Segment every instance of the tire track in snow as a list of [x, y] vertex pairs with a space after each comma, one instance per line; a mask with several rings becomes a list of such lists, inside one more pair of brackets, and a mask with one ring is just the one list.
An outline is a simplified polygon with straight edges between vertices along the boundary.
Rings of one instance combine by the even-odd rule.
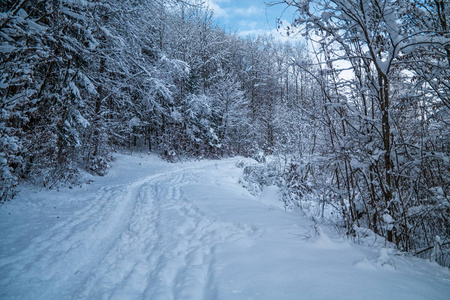
[[[215, 299], [214, 270], [214, 250], [216, 245], [222, 242], [234, 240], [250, 233], [232, 224], [224, 223], [219, 223], [205, 214], [188, 197], [201, 195], [186, 195], [182, 188], [196, 182], [192, 174], [196, 170], [189, 170], [191, 174], [186, 174], [188, 170], [184, 170], [171, 180], [169, 184], [164, 183], [165, 186], [169, 186], [168, 190], [157, 188], [156, 199], [164, 199], [159, 201], [161, 213], [161, 239], [155, 247], [160, 253], [158, 264], [151, 277], [157, 282], [152, 282], [147, 290], [146, 297], [153, 299]], [[173, 219], [180, 220], [174, 223]]]
[[[21, 293], [28, 294], [24, 286], [34, 285], [32, 297], [44, 299], [56, 290], [66, 291], [72, 291], [74, 286], [83, 281], [94, 265], [100, 260], [116, 241], [130, 217], [133, 206], [128, 203], [135, 200], [135, 191], [142, 183], [170, 172], [166, 172], [146, 177], [131, 185], [125, 184], [104, 187], [94, 194], [76, 196], [69, 202], [76, 203], [84, 203], [84, 207], [71, 211], [69, 215], [63, 216], [50, 227], [38, 232], [36, 236], [28, 241], [22, 242], [25, 246], [16, 252], [6, 251], [0, 254], [0, 284], [8, 288], [0, 292], [0, 298], [7, 297], [20, 297]], [[41, 281], [50, 283], [41, 287], [36, 283]], [[23, 223], [22, 228], [27, 231], [29, 224]], [[85, 258], [80, 260], [80, 256]]]
[[[116, 193], [107, 188], [103, 188], [100, 195], [87, 199], [85, 207], [73, 213], [73, 217], [67, 219], [61, 218], [59, 222], [47, 230], [44, 231], [29, 241], [28, 246], [11, 257], [3, 257], [0, 261], [0, 267], [10, 286], [24, 286], [23, 277], [28, 281], [41, 280], [48, 280], [61, 276], [67, 276], [67, 274], [61, 274], [56, 271], [63, 269], [65, 263], [72, 260], [72, 257], [78, 257], [80, 251], [87, 251], [86, 241], [96, 241], [98, 237], [91, 231], [98, 222], [95, 217], [101, 210], [105, 216], [114, 211], [111, 200], [117, 197]], [[46, 291], [42, 290], [40, 297], [44, 297]], [[90, 243], [90, 246], [95, 246], [95, 243]], [[80, 266], [84, 263], [80, 261]]]
[[[26, 248], [16, 253], [0, 256], [0, 284], [8, 289], [0, 294], [0, 298], [28, 298], [47, 299], [54, 298], [56, 291], [60, 291], [57, 297], [70, 298], [121, 299], [125, 298], [150, 299], [214, 299], [216, 294], [215, 277], [215, 248], [218, 244], [255, 234], [251, 229], [234, 224], [218, 222], [199, 209], [194, 202], [203, 196], [188, 191], [184, 188], [198, 182], [197, 173], [213, 166], [217, 166], [217, 162], [200, 166], [176, 166], [165, 172], [160, 172], [136, 181], [103, 187], [93, 194], [80, 194], [69, 200], [77, 206], [76, 210], [66, 210], [66, 215], [31, 239]], [[24, 290], [23, 286], [30, 286], [30, 291]]]
[[186, 195], [183, 188], [197, 181], [193, 173], [202, 169], [193, 167], [160, 174], [135, 183], [129, 196], [132, 200], [127, 201], [134, 203], [128, 224], [110, 249], [91, 271], [92, 275], [85, 279], [79, 289], [76, 297], [119, 299], [127, 298], [158, 299], [215, 299], [216, 288], [214, 282], [214, 251], [217, 244], [255, 234], [251, 229], [228, 223], [220, 223], [209, 217], [198, 208], [188, 197], [201, 195]]

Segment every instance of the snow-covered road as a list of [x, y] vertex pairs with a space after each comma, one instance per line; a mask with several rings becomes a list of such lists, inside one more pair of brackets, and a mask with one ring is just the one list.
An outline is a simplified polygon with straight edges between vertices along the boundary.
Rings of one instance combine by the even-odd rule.
[[325, 227], [315, 228], [311, 221], [298, 212], [285, 212], [274, 198], [272, 204], [266, 199], [261, 202], [237, 184], [242, 170], [235, 167], [236, 159], [169, 164], [151, 155], [117, 155], [117, 160], [108, 175], [82, 187], [57, 191], [41, 191], [24, 187], [15, 200], [0, 207], [0, 299], [243, 299], [450, 299], [450, 271], [427, 261], [397, 255], [391, 250], [355, 245], [341, 238]]

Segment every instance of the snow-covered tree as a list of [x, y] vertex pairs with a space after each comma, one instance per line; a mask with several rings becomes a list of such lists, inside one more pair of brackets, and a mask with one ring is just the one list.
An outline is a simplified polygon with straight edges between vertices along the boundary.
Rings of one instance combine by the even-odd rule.
[[321, 118], [326, 127], [322, 135], [328, 139], [329, 154], [325, 166], [329, 171], [333, 188], [344, 219], [344, 224], [350, 233], [355, 226], [366, 226], [385, 237], [405, 250], [429, 246], [435, 235], [449, 236], [448, 231], [441, 224], [447, 224], [449, 186], [448, 143], [441, 137], [448, 137], [448, 111], [446, 93], [448, 67], [447, 62], [448, 47], [450, 43], [446, 21], [448, 13], [444, 1], [382, 1], [312, 0], [308, 1], [279, 1], [296, 7], [299, 11], [292, 27], [302, 32], [312, 42], [310, 49], [316, 53], [318, 72], [315, 76], [317, 84], [321, 87], [324, 109]]

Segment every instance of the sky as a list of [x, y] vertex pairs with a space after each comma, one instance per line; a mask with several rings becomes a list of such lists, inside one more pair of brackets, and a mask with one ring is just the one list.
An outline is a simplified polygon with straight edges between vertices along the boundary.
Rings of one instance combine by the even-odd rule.
[[295, 14], [295, 8], [288, 8], [283, 4], [268, 7], [265, 2], [275, 2], [272, 0], [205, 0], [206, 3], [214, 13], [214, 17], [218, 20], [225, 30], [235, 32], [244, 37], [249, 35], [254, 36], [264, 34], [272, 33], [276, 38], [284, 41], [289, 39], [284, 31], [277, 30], [277, 18], [287, 22], [292, 21]]

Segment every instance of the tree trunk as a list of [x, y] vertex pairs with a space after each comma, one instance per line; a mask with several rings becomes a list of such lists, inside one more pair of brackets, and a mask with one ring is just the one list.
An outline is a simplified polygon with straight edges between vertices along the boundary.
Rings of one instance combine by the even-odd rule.
[[[380, 92], [380, 101], [382, 113], [382, 135], [384, 155], [385, 183], [383, 191], [384, 195], [385, 207], [391, 216], [393, 211], [391, 200], [392, 200], [392, 165], [390, 149], [391, 147], [391, 137], [389, 117], [389, 105], [390, 107], [389, 98], [389, 84], [387, 76], [379, 71], [378, 77]], [[389, 242], [393, 242], [393, 233], [391, 229], [387, 229], [387, 238]]]

